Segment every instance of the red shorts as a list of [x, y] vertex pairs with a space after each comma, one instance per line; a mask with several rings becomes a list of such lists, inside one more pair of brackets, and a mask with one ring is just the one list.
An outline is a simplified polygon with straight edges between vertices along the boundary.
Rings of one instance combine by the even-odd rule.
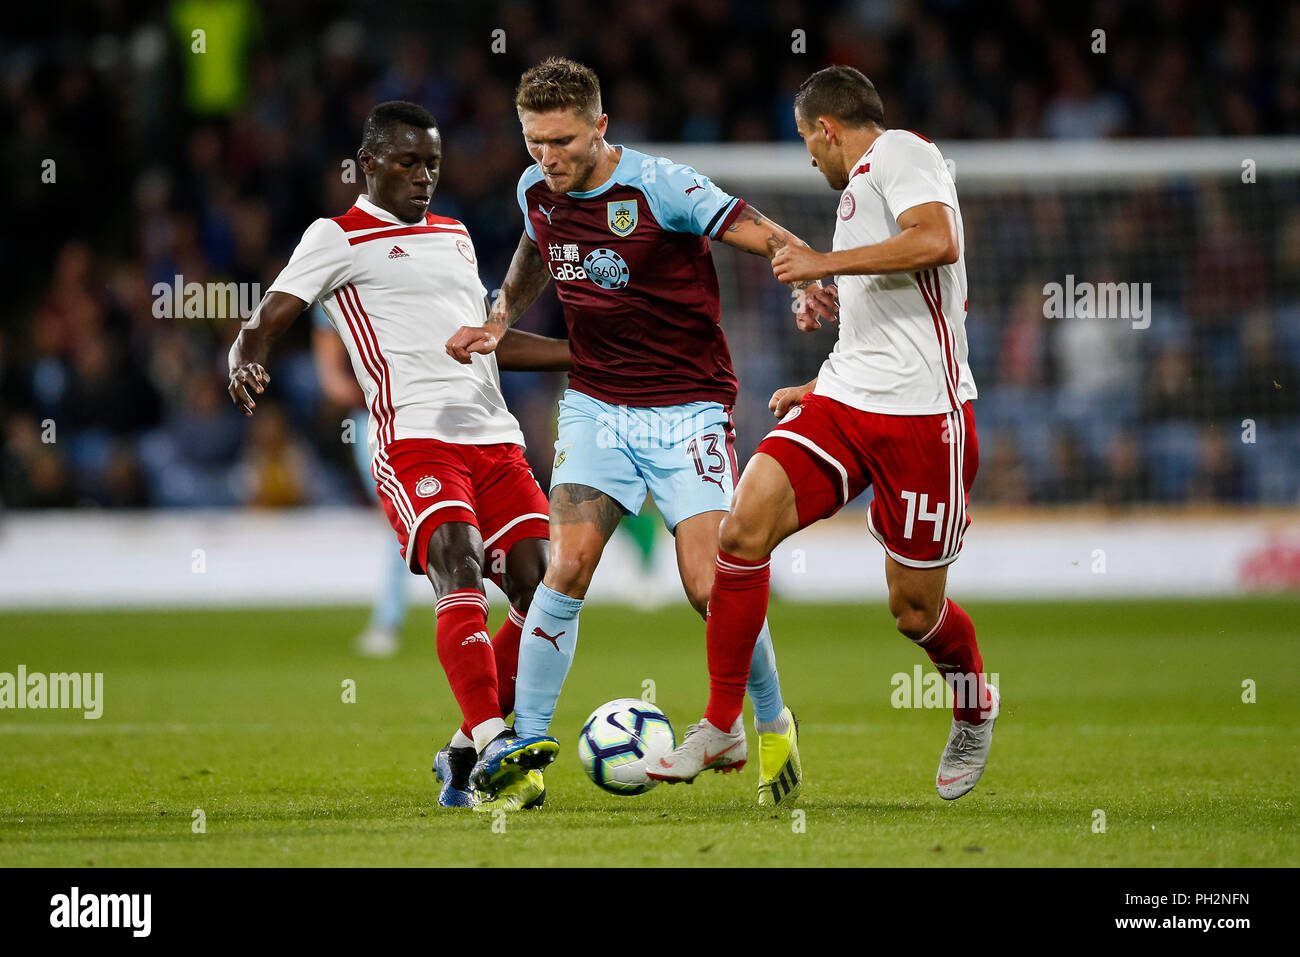
[[969, 520], [965, 507], [978, 465], [978, 447], [973, 412], [969, 400], [959, 412], [912, 416], [865, 412], [828, 397], [810, 393], [765, 437], [756, 451], [772, 456], [786, 472], [796, 493], [800, 529], [831, 515], [872, 485], [875, 494], [867, 515], [868, 528], [892, 558], [905, 565], [921, 568], [947, 565], [957, 558]]
[[498, 583], [502, 563], [492, 556], [506, 554], [520, 539], [549, 537], [548, 500], [538, 484], [518, 445], [506, 443], [487, 445], [454, 444], [432, 439], [401, 439], [388, 444], [375, 456], [371, 469], [382, 506], [399, 539], [402, 553], [413, 573], [422, 574], [429, 541], [436, 527], [446, 522], [466, 522], [480, 529], [485, 553], [485, 576]]

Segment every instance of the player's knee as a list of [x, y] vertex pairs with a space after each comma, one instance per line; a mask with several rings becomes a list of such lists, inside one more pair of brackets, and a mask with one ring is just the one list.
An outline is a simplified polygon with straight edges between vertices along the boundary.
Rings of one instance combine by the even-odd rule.
[[483, 558], [481, 552], [481, 543], [476, 532], [470, 526], [460, 523], [449, 523], [436, 529], [429, 541], [425, 564], [427, 574], [440, 593], [445, 594], [451, 591], [469, 588], [481, 588], [483, 575]]
[[536, 588], [540, 581], [529, 583], [522, 583], [505, 576], [502, 581], [502, 587], [511, 606], [523, 614], [527, 614]]
[[596, 551], [583, 548], [562, 548], [553, 553], [544, 578], [548, 587], [571, 597], [580, 598], [584, 597], [591, 580], [599, 555]]
[[757, 561], [766, 558], [771, 549], [768, 533], [757, 523], [744, 521], [743, 517], [731, 514], [724, 518], [719, 528], [719, 549], [734, 557]]
[[890, 609], [895, 618], [897, 630], [906, 637], [914, 641], [922, 638], [932, 630], [937, 621], [937, 614], [925, 604], [891, 596]]
[[481, 560], [471, 551], [444, 551], [436, 549], [431, 543], [426, 568], [428, 574], [441, 593], [468, 588], [481, 588], [483, 576]]
[[521, 541], [512, 548], [505, 564], [505, 570], [501, 577], [502, 588], [513, 607], [522, 613], [527, 613], [536, 589], [542, 582], [547, 569], [547, 542], [543, 539]]

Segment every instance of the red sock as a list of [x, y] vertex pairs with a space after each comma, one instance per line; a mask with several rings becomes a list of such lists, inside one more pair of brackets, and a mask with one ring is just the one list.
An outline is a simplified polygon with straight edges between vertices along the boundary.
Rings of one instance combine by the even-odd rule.
[[967, 613], [951, 599], [946, 599], [937, 622], [928, 634], [916, 642], [928, 655], [954, 691], [954, 716], [959, 720], [980, 725], [986, 718], [980, 713], [991, 705], [991, 699], [986, 690], [982, 658], [978, 648], [974, 627]]
[[501, 716], [498, 699], [495, 660], [490, 640], [486, 631], [488, 604], [485, 594], [475, 589], [461, 589], [452, 592], [437, 602], [437, 646], [438, 656], [463, 715], [466, 727], [471, 729], [484, 721]]
[[710, 676], [710, 695], [705, 717], [714, 727], [728, 733], [741, 713], [754, 647], [766, 616], [769, 596], [770, 556], [759, 561], [737, 558], [719, 550], [715, 580], [710, 594], [707, 623], [707, 653]]
[[[499, 706], [502, 716], [508, 716], [514, 709], [515, 688], [519, 650], [524, 616], [511, 606], [507, 618], [498, 629], [492, 640], [496, 671]], [[466, 723], [460, 729], [468, 737], [472, 737], [471, 730]]]

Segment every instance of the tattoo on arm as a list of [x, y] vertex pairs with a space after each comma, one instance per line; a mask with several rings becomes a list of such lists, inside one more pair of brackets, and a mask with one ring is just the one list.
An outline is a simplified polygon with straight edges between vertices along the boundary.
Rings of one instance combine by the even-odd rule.
[[[747, 205], [728, 228], [727, 233], [736, 233], [750, 224], [766, 231], [763, 241], [766, 248], [766, 256], [770, 259], [782, 248], [792, 241], [797, 245], [807, 245], [796, 237], [766, 217], [752, 205]], [[793, 288], [804, 289], [812, 284], [808, 281], [801, 281], [787, 284]]]
[[769, 259], [780, 248], [786, 245], [785, 237], [779, 232], [774, 223], [766, 218], [755, 207], [747, 205], [728, 228], [727, 232], [738, 232], [747, 221], [761, 228], [769, 230], [765, 238]]
[[599, 528], [606, 540], [613, 534], [624, 514], [622, 507], [607, 494], [587, 486], [567, 483], [554, 486], [550, 498], [550, 521], [558, 525], [594, 524]]
[[519, 244], [513, 257], [496, 303], [492, 306], [489, 318], [503, 323], [508, 329], [538, 297], [550, 280], [539, 250], [526, 233], [521, 236]]

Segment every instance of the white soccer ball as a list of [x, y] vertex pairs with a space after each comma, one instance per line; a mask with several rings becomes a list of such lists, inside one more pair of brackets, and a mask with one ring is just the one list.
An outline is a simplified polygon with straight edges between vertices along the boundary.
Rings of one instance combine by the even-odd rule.
[[657, 706], [636, 698], [623, 698], [608, 702], [596, 709], [586, 721], [579, 736], [578, 751], [583, 768], [596, 786], [613, 794], [634, 795], [643, 793], [659, 783], [646, 777], [645, 771], [648, 765], [671, 752], [676, 746], [675, 734], [667, 716]]

